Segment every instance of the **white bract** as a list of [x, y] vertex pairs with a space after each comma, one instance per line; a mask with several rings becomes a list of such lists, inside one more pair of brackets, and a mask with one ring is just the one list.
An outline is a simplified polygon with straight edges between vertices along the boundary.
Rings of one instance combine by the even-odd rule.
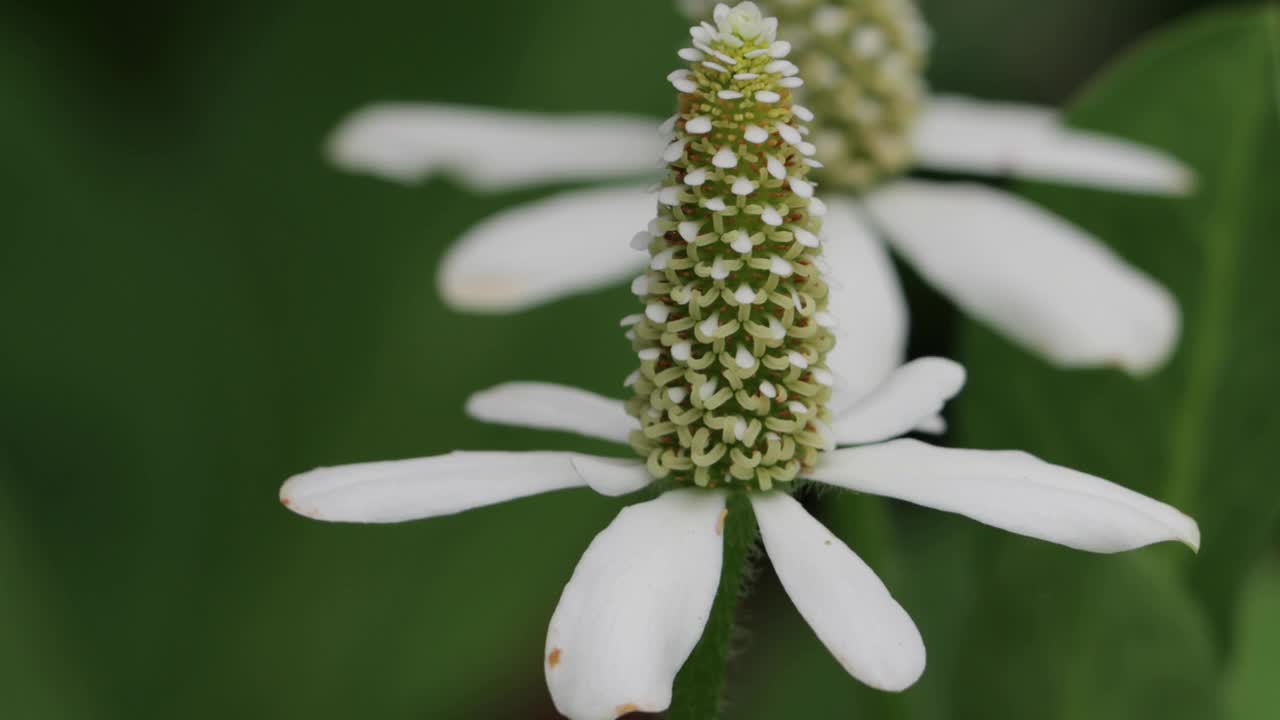
[[[832, 180], [826, 192], [841, 229], [828, 229], [832, 255], [849, 254], [842, 279], [860, 298], [855, 316], [836, 314], [841, 323], [859, 329], [861, 343], [838, 352], [860, 355], [862, 391], [892, 370], [904, 356], [908, 314], [895, 272], [883, 249], [884, 241], [964, 310], [1057, 365], [1072, 368], [1107, 366], [1142, 375], [1163, 366], [1180, 335], [1180, 311], [1171, 293], [1089, 235], [1011, 193], [972, 183], [898, 178], [831, 198]], [[652, 120], [605, 115], [553, 116], [425, 104], [379, 104], [356, 113], [337, 130], [330, 145], [333, 159], [344, 168], [409, 183], [443, 172], [479, 190], [507, 190], [541, 182], [622, 179], [649, 175], [655, 157], [677, 157], [684, 149], [671, 146], [670, 124], [655, 135]], [[852, 32], [848, 46], [874, 63], [884, 82], [899, 80], [918, 97], [922, 109], [900, 149], [887, 140], [879, 146], [886, 162], [901, 157], [923, 170], [1065, 182], [1130, 192], [1183, 194], [1193, 185], [1192, 173], [1167, 154], [1126, 141], [1064, 126], [1055, 110], [943, 95], [925, 96], [922, 83], [894, 54], [881, 52], [885, 34], [867, 26], [849, 30], [850, 11], [807, 1], [782, 3], [789, 13], [812, 12], [813, 29], [781, 27], [781, 37], [813, 38], [828, 32]], [[438, 276], [444, 300], [457, 309], [475, 312], [511, 312], [616, 284], [643, 268], [644, 257], [626, 254], [623, 244], [652, 214], [650, 183], [568, 191], [501, 212], [471, 229], [449, 250]], [[758, 18], [759, 9], [714, 10], [720, 25], [772, 37], [776, 27]], [[729, 69], [707, 46], [713, 25], [695, 27], [692, 46], [680, 52], [681, 58]], [[780, 129], [803, 150], [823, 148], [810, 163], [819, 169], [848, 139], [801, 138], [789, 128]], [[840, 80], [838, 64], [806, 51], [811, 74], [836, 74], [829, 78], [809, 78], [822, 88]], [[777, 71], [793, 72], [789, 42], [770, 40]], [[911, 22], [900, 36], [920, 47], [927, 46], [927, 30]], [[879, 117], [873, 103], [850, 109], [851, 116], [870, 123]], [[669, 79], [682, 93], [693, 86], [686, 70]], [[750, 194], [755, 180], [742, 176], [729, 194]], [[886, 7], [911, 19], [910, 4], [895, 0]], [[770, 127], [749, 131], [747, 140], [764, 139]], [[811, 121], [811, 112], [796, 105], [796, 116]], [[710, 9], [706, 0], [686, 0], [693, 7]]]
[[[834, 432], [840, 448], [826, 453], [808, 478], [815, 482], [959, 514], [1011, 532], [1093, 552], [1116, 553], [1168, 540], [1199, 548], [1197, 523], [1175, 509], [1110, 482], [1017, 452], [947, 449], [896, 436], [930, 421], [963, 384], [964, 369], [943, 358], [924, 358], [899, 368], [864, 400], [836, 414]], [[726, 491], [692, 488], [671, 491], [628, 508], [591, 543], [565, 589], [549, 628], [544, 663], [549, 687], [559, 710], [573, 720], [610, 720], [631, 711], [660, 712], [669, 705], [675, 676], [697, 642], [711, 611], [720, 574]], [[438, 457], [320, 469], [290, 478], [279, 491], [282, 502], [299, 515], [335, 522], [388, 523], [435, 517], [556, 490], [589, 487], [610, 497], [643, 490], [651, 481], [643, 462], [563, 452], [458, 452]], [[925, 669], [925, 645], [908, 615], [855, 553], [818, 523], [789, 494], [779, 491], [749, 493], [768, 555], [792, 601], [836, 660], [854, 677], [881, 690], [900, 691], [912, 685]], [[541, 429], [564, 430], [622, 444], [639, 423], [627, 416], [621, 401], [551, 384], [511, 383], [479, 393], [468, 402], [469, 414], [483, 420]]]

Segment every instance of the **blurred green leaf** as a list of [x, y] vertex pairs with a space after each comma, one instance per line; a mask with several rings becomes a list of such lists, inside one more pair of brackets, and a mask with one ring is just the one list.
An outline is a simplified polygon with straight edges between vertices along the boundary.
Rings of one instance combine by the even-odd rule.
[[[1270, 189], [1280, 183], [1276, 58], [1278, 9], [1272, 8], [1203, 15], [1155, 35], [1110, 71], [1080, 99], [1071, 117], [1082, 124], [1168, 149], [1199, 170], [1201, 191], [1185, 203], [1036, 186], [1030, 196], [1114, 244], [1118, 252], [1171, 287], [1185, 313], [1185, 342], [1169, 368], [1154, 378], [1139, 382], [1110, 371], [1065, 374], [1025, 355], [983, 328], [969, 325], [962, 336], [962, 353], [972, 377], [960, 404], [959, 426], [966, 446], [1025, 448], [1049, 460], [1097, 474], [1180, 506], [1197, 517], [1204, 531], [1204, 552], [1192, 560], [1172, 548], [1151, 549], [1123, 558], [1089, 558], [983, 533], [977, 571], [981, 590], [964, 650], [986, 660], [960, 665], [951, 702], [960, 714], [981, 710], [997, 717], [1213, 719], [1222, 711], [1215, 680], [1240, 585], [1263, 545], [1280, 507], [1280, 485], [1272, 480], [1280, 449], [1272, 440], [1280, 429], [1280, 383], [1273, 366], [1280, 330], [1280, 287], [1272, 277], [1280, 256], [1274, 237], [1280, 214]], [[1190, 584], [1172, 573], [1189, 567]]]
[[1017, 352], [979, 327], [965, 335], [965, 355], [974, 372], [964, 399], [963, 425], [975, 443], [1028, 447], [1057, 461], [1097, 473], [1178, 505], [1197, 517], [1204, 531], [1204, 552], [1192, 565], [1195, 590], [1206, 603], [1219, 633], [1225, 639], [1238, 587], [1264, 543], [1280, 509], [1280, 485], [1272, 480], [1280, 449], [1272, 440], [1280, 430], [1280, 382], [1272, 363], [1280, 336], [1280, 289], [1272, 276], [1280, 255], [1274, 236], [1280, 213], [1271, 191], [1280, 181], [1280, 92], [1277, 73], [1280, 8], [1208, 14], [1157, 35], [1097, 83], [1079, 102], [1072, 116], [1081, 123], [1166, 148], [1198, 169], [1201, 188], [1196, 196], [1179, 204], [1056, 188], [1034, 188], [1029, 195], [1109, 241], [1120, 253], [1167, 284], [1179, 298], [1185, 317], [1185, 340], [1169, 368], [1151, 380], [1136, 382], [1111, 372], [1061, 374]]
[[1280, 685], [1276, 681], [1276, 673], [1280, 666], [1280, 557], [1273, 556], [1260, 566], [1244, 587], [1236, 627], [1239, 640], [1236, 646], [1227, 677], [1229, 720], [1271, 720], [1280, 706]]
[[[92, 69], [93, 56], [54, 60], [15, 31], [0, 48], [0, 72], [14, 107], [0, 119], [7, 152], [5, 237], [0, 249], [0, 434], [10, 455], [0, 491], [0, 611], [13, 624], [0, 663], [26, 661], [0, 687], [12, 699], [9, 680], [24, 681], [23, 702], [53, 718], [422, 718], [525, 717], [551, 711], [541, 672], [546, 623], [579, 555], [620, 505], [584, 491], [561, 493], [403, 527], [341, 527], [304, 521], [279, 507], [275, 491], [288, 474], [319, 465], [434, 454], [456, 449], [608, 449], [576, 439], [480, 425], [462, 416], [468, 393], [515, 378], [567, 382], [616, 393], [635, 359], [617, 328], [618, 310], [633, 303], [626, 289], [508, 318], [464, 318], [442, 308], [432, 284], [440, 254], [467, 226], [517, 198], [477, 198], [439, 182], [409, 190], [328, 168], [322, 152], [325, 135], [342, 116], [364, 102], [388, 98], [523, 100], [540, 93], [546, 104], [592, 105], [573, 82], [536, 89], [520, 78], [558, 74], [566, 55], [544, 52], [568, 9], [512, 5], [495, 25], [490, 7], [405, 3], [390, 16], [312, 4], [271, 7], [218, 40], [217, 63], [201, 59], [174, 96], [124, 92], [128, 79]], [[624, 63], [595, 63], [596, 84], [627, 92], [615, 79]], [[462, 55], [493, 83], [477, 87], [475, 73], [440, 73]], [[665, 98], [670, 88], [642, 60], [633, 70]], [[636, 5], [632, 19], [659, 25], [675, 18]], [[653, 56], [669, 52], [635, 34], [631, 42]], [[615, 40], [598, 32], [589, 38], [601, 49]]]
[[0, 675], [4, 692], [3, 705], [7, 714], [35, 720], [55, 720], [90, 717], [86, 677], [73, 650], [75, 643], [64, 635], [65, 628], [58, 623], [59, 614], [52, 609], [64, 607], [64, 599], [50, 592], [49, 568], [21, 517], [15, 510], [6, 492], [6, 483], [12, 481], [4, 451], [0, 446], [0, 620]]

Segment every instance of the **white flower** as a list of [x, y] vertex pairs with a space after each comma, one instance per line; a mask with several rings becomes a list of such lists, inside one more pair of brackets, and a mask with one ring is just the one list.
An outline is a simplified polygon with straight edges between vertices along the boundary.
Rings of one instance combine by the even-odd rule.
[[[925, 668], [925, 645], [909, 616], [865, 563], [807, 513], [790, 493], [798, 481], [810, 481], [958, 513], [1013, 532], [1093, 552], [1119, 552], [1174, 539], [1198, 549], [1199, 527], [1179, 511], [1114, 484], [1019, 453], [945, 449], [898, 437], [914, 430], [939, 432], [943, 404], [961, 390], [966, 372], [952, 361], [928, 357], [897, 368], [898, 345], [887, 354], [862, 351], [901, 331], [902, 307], [885, 255], [870, 237], [852, 203], [827, 204], [813, 195], [808, 119], [791, 101], [799, 71], [784, 59], [791, 50], [751, 3], [715, 9], [717, 24], [694, 27], [695, 48], [681, 54], [691, 67], [669, 77], [684, 96], [680, 114], [670, 124], [667, 174], [641, 234], [618, 234], [615, 213], [630, 206], [631, 190], [590, 191], [590, 207], [568, 198], [569, 214], [522, 209], [495, 222], [510, 226], [461, 246], [476, 274], [463, 273], [462, 296], [507, 306], [562, 293], [565, 282], [582, 289], [602, 279], [582, 272], [586, 265], [633, 271], [620, 247], [602, 239], [617, 236], [645, 253], [644, 273], [631, 286], [645, 312], [622, 320], [640, 366], [623, 384], [633, 392], [627, 403], [570, 388], [536, 383], [506, 384], [472, 397], [467, 412], [488, 422], [572, 432], [625, 445], [643, 459], [615, 459], [568, 452], [461, 452], [433, 458], [322, 469], [292, 477], [281, 489], [281, 502], [304, 517], [341, 522], [399, 522], [441, 515], [555, 490], [586, 486], [613, 497], [651, 488], [657, 498], [627, 507], [588, 547], [562, 594], [546, 635], [545, 672], [556, 707], [572, 720], [609, 720], [634, 711], [659, 712], [670, 706], [674, 679], [702, 635], [720, 584], [728, 497], [749, 501], [778, 576], [798, 610], [844, 669], [872, 687], [895, 692], [913, 685]], [[843, 284], [829, 286], [826, 267], [841, 267]], [[445, 282], [458, 281], [456, 259]], [[819, 231], [840, 239], [827, 246]]]
[[[591, 543], [566, 586], [549, 626], [544, 663], [548, 684], [558, 709], [572, 720], [608, 720], [632, 711], [660, 712], [670, 704], [673, 680], [699, 639], [710, 613], [721, 571], [726, 491], [688, 488], [625, 508]], [[965, 371], [950, 360], [927, 358], [905, 365], [857, 404], [836, 414], [833, 431], [839, 444], [853, 446], [824, 453], [808, 479], [825, 485], [894, 498], [962, 515], [1005, 530], [1091, 552], [1113, 553], [1176, 540], [1198, 550], [1199, 530], [1194, 521], [1171, 507], [1104, 480], [1047, 463], [1025, 453], [946, 449], [897, 436], [919, 426], [937, 425], [941, 406], [961, 389]], [[320, 469], [290, 478], [279, 491], [282, 503], [303, 516], [335, 522], [390, 523], [428, 518], [560, 489], [588, 487], [610, 496], [639, 491], [651, 482], [643, 462], [562, 452], [461, 452], [437, 457]], [[925, 668], [925, 647], [910, 617], [868, 567], [785, 492], [749, 493], [768, 555], [792, 602], [842, 667], [865, 684], [890, 692], [913, 685]], [[620, 401], [561, 386], [517, 382], [479, 393], [467, 404], [470, 415], [486, 421], [571, 432], [623, 444], [638, 425]]]
[[[1113, 366], [1141, 375], [1162, 366], [1180, 333], [1180, 311], [1171, 293], [1083, 231], [1008, 192], [972, 183], [898, 178], [859, 195], [834, 196], [826, 185], [833, 218], [828, 221], [829, 251], [835, 255], [835, 280], [858, 298], [858, 311], [836, 312], [842, 325], [858, 328], [860, 344], [836, 351], [861, 372], [846, 374], [873, 384], [902, 361], [908, 312], [882, 240], [964, 310], [1063, 367]], [[669, 132], [653, 133], [654, 120], [608, 115], [553, 116], [426, 104], [381, 104], [354, 114], [333, 136], [330, 152], [343, 168], [410, 183], [442, 171], [479, 190], [502, 190], [547, 182], [652, 177], [653, 158], [684, 151], [672, 146]], [[645, 183], [573, 190], [498, 213], [467, 232], [448, 252], [438, 278], [443, 297], [455, 308], [477, 312], [511, 312], [618, 283], [644, 268], [646, 256], [626, 253], [624, 244], [650, 217], [654, 201]], [[929, 98], [904, 151], [923, 170], [1059, 181], [1134, 192], [1182, 193], [1193, 183], [1190, 172], [1166, 154], [1126, 141], [1064, 126], [1054, 110], [941, 95]], [[695, 46], [680, 52], [682, 59], [722, 64], [696, 36], [755, 22], [716, 10], [719, 27], [695, 27]], [[870, 53], [884, 40], [867, 28], [860, 28], [853, 46]], [[782, 66], [791, 45], [777, 40], [769, 50]], [[679, 88], [692, 82], [679, 72], [671, 80]], [[752, 187], [746, 177], [738, 179], [744, 193]], [[909, 35], [926, 36], [922, 26]]]

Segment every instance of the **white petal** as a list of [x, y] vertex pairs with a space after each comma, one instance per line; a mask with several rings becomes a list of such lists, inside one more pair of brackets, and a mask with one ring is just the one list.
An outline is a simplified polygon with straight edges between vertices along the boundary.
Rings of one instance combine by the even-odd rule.
[[632, 235], [627, 229], [644, 225], [655, 213], [654, 197], [642, 187], [627, 186], [571, 191], [497, 213], [469, 230], [445, 255], [437, 278], [443, 298], [454, 308], [470, 312], [503, 313], [531, 308], [563, 297], [623, 282], [642, 270], [649, 260], [646, 256], [629, 251], [628, 244]]
[[566, 452], [457, 452], [446, 455], [408, 460], [369, 463], [317, 469], [290, 478], [280, 489], [281, 502], [298, 514], [317, 520], [357, 523], [395, 523], [458, 513], [466, 510], [561, 489], [592, 486], [604, 494], [617, 495], [629, 491], [645, 471], [640, 461], [618, 461]]
[[937, 414], [924, 419], [913, 428], [916, 432], [933, 435], [942, 435], [946, 433], [948, 429], [948, 424], [945, 418], [941, 414]]
[[894, 599], [876, 574], [853, 552], [821, 524], [812, 518], [796, 500], [780, 492], [751, 497], [768, 555], [779, 578], [795, 606], [842, 667], [855, 678], [877, 689], [900, 692], [915, 683], [925, 669], [926, 653], [920, 634], [904, 609]]
[[611, 497], [626, 495], [648, 487], [654, 481], [642, 461], [622, 458], [609, 458], [580, 454], [570, 454], [570, 462], [585, 484], [599, 494]]
[[871, 443], [890, 439], [907, 433], [936, 416], [948, 400], [958, 394], [964, 384], [966, 376], [965, 369], [959, 364], [944, 358], [928, 357], [913, 361], [896, 370], [887, 380], [847, 411], [837, 416], [834, 426], [837, 444], [846, 445]]
[[484, 108], [427, 104], [391, 103], [368, 106], [345, 120], [330, 138], [329, 150], [333, 162], [342, 168], [405, 183], [417, 182], [437, 173], [447, 173], [476, 190], [499, 190], [546, 182], [650, 175], [666, 144], [657, 131], [658, 120], [616, 115], [545, 115]]
[[1024, 452], [945, 449], [912, 440], [899, 440], [883, 444], [839, 450], [826, 454], [819, 468], [808, 476], [813, 480], [857, 491], [886, 496], [945, 511], [957, 513], [998, 528], [1082, 550], [1104, 553], [1127, 551], [1155, 543], [1178, 540], [1198, 551], [1200, 535], [1196, 522], [1174, 508], [1110, 482], [1068, 468], [1052, 465]]
[[1171, 293], [1084, 232], [1016, 196], [975, 184], [946, 184], [903, 180], [871, 194], [866, 202], [885, 229], [895, 247], [931, 282], [965, 310], [1064, 367], [1118, 366], [1139, 375], [1161, 366], [1173, 349], [1180, 330], [1180, 312]]
[[486, 422], [532, 428], [565, 431], [626, 445], [630, 433], [640, 428], [638, 422], [627, 414], [622, 401], [568, 386], [531, 382], [514, 382], [502, 384], [475, 394], [468, 399], [466, 409], [469, 416]]
[[842, 380], [830, 405], [834, 413], [846, 409], [890, 375], [901, 363], [905, 354], [908, 328], [907, 306], [895, 270], [882, 242], [873, 235], [851, 201], [831, 199], [829, 215], [825, 218], [822, 236], [824, 242], [823, 251], [836, 281], [830, 290], [829, 311], [838, 323], [837, 342], [826, 363]]
[[969, 98], [941, 96], [932, 98], [915, 131], [914, 148], [918, 164], [929, 169], [975, 174], [1007, 175], [1057, 181], [1127, 191], [1180, 194], [1188, 192], [1194, 185], [1194, 173], [1166, 153], [1129, 141], [1064, 126], [1055, 110], [1027, 105], [985, 102]]
[[669, 492], [652, 501], [626, 508], [592, 543], [583, 555], [563, 593], [548, 630], [545, 661], [546, 679], [557, 709], [571, 720], [611, 720], [630, 712], [660, 712], [670, 706], [673, 680], [700, 638], [710, 613], [720, 578], [722, 559], [721, 515], [725, 507], [724, 495], [715, 491], [685, 490]]

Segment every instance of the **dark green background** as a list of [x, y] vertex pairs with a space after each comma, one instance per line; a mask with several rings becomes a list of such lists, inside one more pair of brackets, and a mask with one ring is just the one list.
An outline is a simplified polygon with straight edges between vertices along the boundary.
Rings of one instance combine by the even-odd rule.
[[[509, 318], [464, 318], [443, 310], [432, 286], [435, 264], [451, 238], [492, 211], [547, 191], [480, 197], [438, 180], [412, 190], [335, 172], [321, 157], [325, 136], [344, 114], [371, 100], [424, 99], [552, 111], [609, 109], [661, 116], [673, 103], [665, 81], [686, 25], [665, 0], [520, 2], [367, 2], [83, 3], [0, 4], [0, 410], [0, 716], [15, 718], [552, 718], [538, 662], [546, 621], [579, 553], [619, 504], [576, 491], [400, 527], [338, 527], [308, 523], [280, 509], [274, 495], [285, 476], [317, 465], [433, 454], [453, 449], [596, 448], [571, 438], [485, 427], [462, 417], [461, 402], [473, 390], [508, 379], [559, 380], [614, 394], [633, 361], [615, 322], [634, 302], [623, 288]], [[805, 718], [902, 717], [906, 705], [928, 717], [1023, 719], [982, 694], [982, 683], [1020, 663], [1018, 652], [1077, 653], [1053, 633], [1038, 634], [1039, 612], [986, 619], [980, 633], [931, 621], [1018, 578], [1016, 553], [1057, 553], [1036, 546], [975, 564], [992, 540], [933, 515], [899, 512], [897, 536], [915, 565], [872, 564], [903, 584], [936, 656], [961, 655], [931, 666], [931, 680], [898, 705], [855, 689], [803, 628], [766, 572], [743, 620], [749, 631], [728, 718], [783, 717], [809, 697]], [[1186, 0], [934, 0], [924, 5], [936, 34], [935, 87], [1005, 98], [1062, 103], [1133, 39], [1159, 23], [1211, 3]], [[915, 349], [1047, 370], [976, 331], [961, 328], [946, 303], [909, 280], [916, 309]], [[1117, 595], [1149, 592], [1165, 576], [1144, 554], [1133, 566], [1062, 560]], [[977, 411], [957, 417], [959, 434], [997, 442], [1020, 439], [1025, 418], [1012, 410], [1004, 419]], [[1176, 599], [1149, 631], [1154, 639], [1187, 614]], [[867, 529], [837, 506], [826, 511], [853, 538]], [[1277, 646], [1249, 632], [1247, 651], [1274, 659]], [[1265, 619], [1268, 581], [1247, 606]], [[1053, 440], [1030, 433], [1031, 450], [1053, 451]], [[903, 576], [933, 573], [929, 592]], [[979, 688], [965, 695], [937, 689], [960, 683]], [[1083, 689], [1105, 702], [1109, 690], [1087, 683]]]

